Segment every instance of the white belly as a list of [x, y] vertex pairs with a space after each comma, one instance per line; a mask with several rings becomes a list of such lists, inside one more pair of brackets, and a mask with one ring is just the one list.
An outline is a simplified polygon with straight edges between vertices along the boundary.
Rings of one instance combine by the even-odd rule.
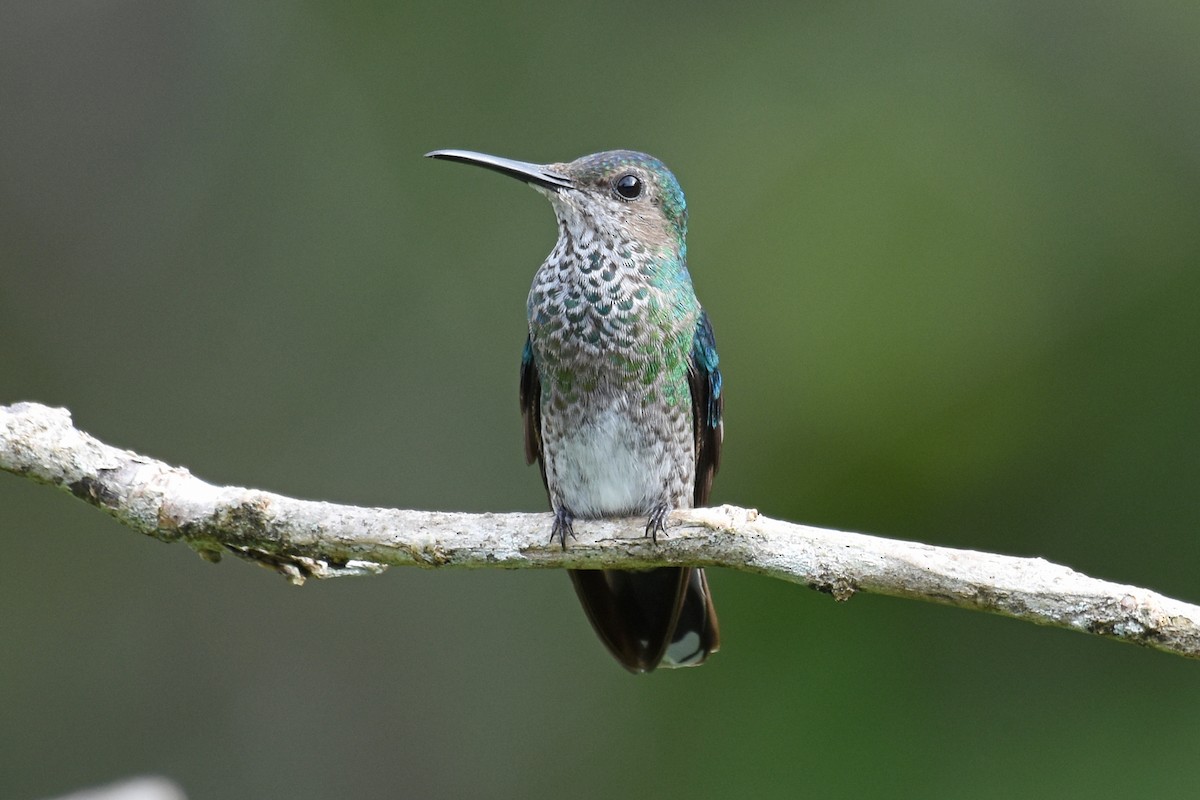
[[644, 515], [664, 500], [674, 505], [680, 501], [669, 488], [678, 482], [679, 464], [666, 457], [666, 442], [675, 438], [657, 430], [644, 419], [634, 419], [619, 402], [572, 425], [549, 426], [545, 445], [547, 476], [552, 494], [577, 517]]

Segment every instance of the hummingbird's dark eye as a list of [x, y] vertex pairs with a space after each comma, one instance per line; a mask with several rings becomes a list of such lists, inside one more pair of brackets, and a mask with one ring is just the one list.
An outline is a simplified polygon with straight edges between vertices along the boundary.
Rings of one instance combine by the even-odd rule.
[[635, 174], [625, 174], [618, 178], [613, 184], [614, 190], [620, 197], [626, 200], [633, 200], [638, 198], [642, 194], [643, 186], [642, 182]]

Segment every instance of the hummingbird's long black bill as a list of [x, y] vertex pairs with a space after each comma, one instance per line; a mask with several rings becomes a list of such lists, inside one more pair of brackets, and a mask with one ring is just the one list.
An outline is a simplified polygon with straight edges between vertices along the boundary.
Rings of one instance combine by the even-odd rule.
[[549, 170], [546, 166], [470, 151], [449, 149], [427, 152], [426, 157], [477, 165], [505, 174], [531, 184], [555, 190], [574, 187], [574, 183], [570, 177]]

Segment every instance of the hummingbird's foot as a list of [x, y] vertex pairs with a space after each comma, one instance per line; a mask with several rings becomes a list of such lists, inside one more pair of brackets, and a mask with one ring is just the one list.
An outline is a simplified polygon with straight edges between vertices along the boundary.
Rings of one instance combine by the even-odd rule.
[[573, 514], [565, 508], [561, 507], [556, 509], [550, 539], [551, 545], [557, 537], [560, 542], [562, 547], [565, 551], [567, 538], [576, 538], [573, 528]]
[[645, 536], [651, 538], [653, 543], [657, 544], [657, 533], [665, 531], [666, 524], [666, 520], [672, 508], [667, 503], [661, 503], [652, 508], [645, 530]]

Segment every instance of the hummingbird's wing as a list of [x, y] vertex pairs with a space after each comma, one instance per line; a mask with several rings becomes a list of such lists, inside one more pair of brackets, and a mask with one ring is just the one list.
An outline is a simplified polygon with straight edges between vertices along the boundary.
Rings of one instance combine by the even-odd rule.
[[533, 355], [531, 340], [527, 337], [521, 358], [519, 399], [524, 425], [524, 436], [525, 454], [527, 465], [537, 460], [544, 485], [549, 492], [542, 452], [540, 397], [541, 391], [540, 379]]
[[701, 311], [694, 338], [688, 373], [693, 409], [693, 422], [696, 450], [696, 468], [694, 488], [694, 506], [703, 506], [707, 504], [714, 475], [719, 467], [720, 453], [723, 437], [723, 409], [722, 380], [713, 331], [706, 313]]

